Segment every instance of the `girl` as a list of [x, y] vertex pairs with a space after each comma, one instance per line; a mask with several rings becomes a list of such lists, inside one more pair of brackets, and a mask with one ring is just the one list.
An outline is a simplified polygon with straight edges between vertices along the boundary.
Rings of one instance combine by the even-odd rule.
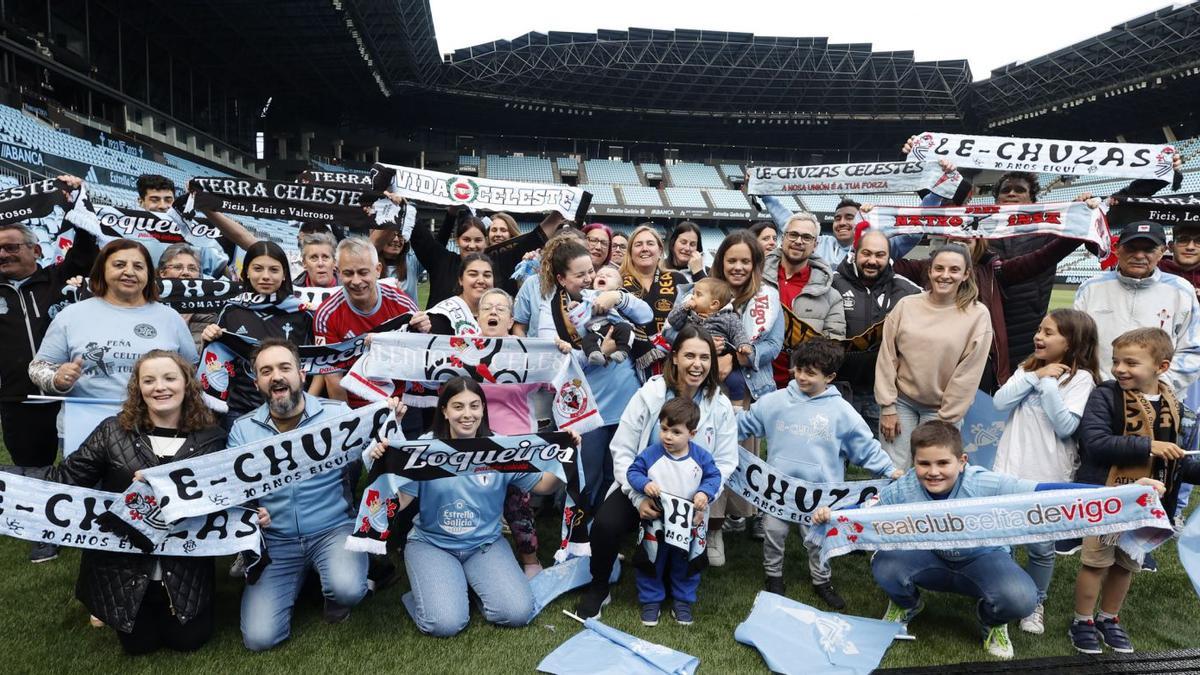
[[384, 265], [380, 280], [393, 279], [408, 296], [416, 303], [420, 276], [424, 270], [408, 242], [403, 237], [400, 229], [395, 228], [372, 230], [370, 239], [378, 252], [380, 262]]
[[488, 246], [494, 246], [514, 238], [520, 234], [518, 226], [514, 218], [506, 213], [500, 212], [492, 215], [490, 221], [487, 232]]
[[494, 287], [494, 270], [492, 261], [486, 253], [472, 253], [463, 258], [458, 280], [458, 294], [445, 299], [429, 309], [428, 313], [431, 321], [430, 334], [449, 335], [476, 335], [480, 333], [480, 327], [476, 319], [479, 311], [479, 301], [483, 294]]
[[688, 283], [692, 283], [707, 276], [704, 266], [703, 249], [701, 245], [701, 230], [696, 223], [689, 221], [681, 221], [672, 231], [667, 241], [665, 268], [679, 273], [685, 277]]
[[[1068, 482], [1073, 480], [1078, 461], [1078, 452], [1074, 436], [1090, 393], [1099, 381], [1097, 351], [1097, 326], [1088, 314], [1072, 309], [1058, 309], [1043, 318], [1033, 340], [1034, 352], [995, 395], [994, 402], [997, 410], [1009, 413], [993, 467], [996, 472], [1040, 482]], [[1020, 620], [1020, 629], [1038, 635], [1044, 632], [1044, 605], [1054, 568], [1054, 542], [1027, 544], [1028, 563], [1025, 569], [1038, 587], [1038, 603], [1034, 612]]]

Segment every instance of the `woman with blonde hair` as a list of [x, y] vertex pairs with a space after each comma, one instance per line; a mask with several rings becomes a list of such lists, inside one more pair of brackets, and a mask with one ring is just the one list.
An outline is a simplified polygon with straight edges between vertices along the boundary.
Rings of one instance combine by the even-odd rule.
[[691, 284], [683, 274], [666, 268], [663, 258], [664, 242], [659, 233], [649, 224], [643, 224], [634, 229], [629, 238], [629, 248], [620, 268], [624, 289], [649, 304], [654, 314], [652, 333], [662, 333], [668, 315], [675, 304], [681, 287]]

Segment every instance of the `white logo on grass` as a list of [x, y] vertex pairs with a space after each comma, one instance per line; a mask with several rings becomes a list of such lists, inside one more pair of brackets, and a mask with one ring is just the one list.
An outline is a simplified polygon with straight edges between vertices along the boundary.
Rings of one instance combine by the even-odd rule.
[[819, 641], [822, 648], [826, 653], [832, 654], [838, 651], [845, 655], [855, 655], [859, 653], [859, 649], [848, 637], [852, 627], [847, 621], [836, 616], [819, 614], [812, 610], [784, 607], [779, 607], [780, 610], [806, 624], [815, 625], [819, 635]]

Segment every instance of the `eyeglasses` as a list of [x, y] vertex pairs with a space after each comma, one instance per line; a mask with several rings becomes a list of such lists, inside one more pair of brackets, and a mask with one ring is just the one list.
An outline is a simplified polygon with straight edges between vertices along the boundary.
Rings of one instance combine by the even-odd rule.
[[810, 234], [802, 233], [795, 231], [784, 232], [784, 239], [791, 242], [801, 241], [805, 243], [812, 243], [816, 241], [816, 237]]
[[1007, 183], [1001, 187], [999, 191], [1002, 194], [1026, 194], [1030, 192], [1029, 187], [1022, 184], [1015, 184]]
[[1196, 244], [1200, 244], [1200, 234], [1176, 234], [1173, 239], [1173, 243], [1181, 245]]
[[492, 304], [484, 305], [482, 304], [478, 306], [480, 314], [494, 311], [502, 313], [506, 313], [511, 311], [507, 304]]
[[591, 245], [604, 246], [609, 245], [609, 241], [605, 239], [601, 239], [597, 238], [587, 237], [586, 242]]
[[0, 251], [10, 254], [14, 254], [20, 252], [21, 248], [26, 247], [32, 247], [36, 244], [22, 243], [15, 243], [11, 244], [6, 244], [0, 245]]
[[163, 270], [174, 272], [186, 272], [199, 273], [201, 270], [198, 265], [188, 265], [175, 263], [163, 266]]
[[613, 250], [621, 251], [625, 251], [628, 249], [628, 245], [624, 243], [612, 243], [611, 246]]

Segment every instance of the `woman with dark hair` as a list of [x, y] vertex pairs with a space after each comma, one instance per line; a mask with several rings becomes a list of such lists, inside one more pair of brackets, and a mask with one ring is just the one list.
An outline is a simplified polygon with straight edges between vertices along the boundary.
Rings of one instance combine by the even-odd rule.
[[631, 488], [626, 477], [627, 470], [639, 452], [659, 439], [658, 416], [663, 404], [673, 398], [690, 398], [699, 406], [701, 415], [694, 442], [709, 450], [721, 474], [722, 484], [729, 479], [738, 464], [737, 426], [732, 405], [720, 390], [715, 365], [717, 354], [713, 339], [703, 328], [687, 325], [677, 335], [662, 375], [653, 376], [633, 395], [624, 408], [617, 430], [611, 441], [611, 456], [616, 480], [595, 512], [590, 535], [592, 580], [579, 600], [576, 613], [585, 618], [597, 616], [608, 601], [609, 580], [621, 541], [637, 530], [641, 520], [658, 518], [662, 513], [653, 502]]
[[[151, 349], [133, 363], [125, 392], [125, 402], [118, 415], [105, 419], [73, 455], [48, 470], [47, 480], [123, 493], [143, 469], [222, 450], [226, 439], [202, 400], [193, 365], [172, 351]], [[147, 654], [164, 647], [177, 651], [193, 651], [206, 644], [213, 632], [214, 560], [198, 556], [178, 557], [83, 549], [75, 595], [93, 615], [115, 630], [126, 654]], [[269, 517], [261, 509], [258, 515], [259, 525], [269, 524]]]
[[29, 365], [30, 379], [46, 393], [100, 399], [123, 399], [135, 360], [151, 349], [176, 351], [193, 364], [199, 358], [187, 326], [177, 312], [157, 302], [158, 287], [150, 255], [143, 245], [131, 239], [117, 239], [104, 246], [94, 264], [88, 283], [94, 297], [68, 306], [58, 313], [50, 325], [40, 347]]
[[612, 242], [613, 232], [608, 226], [601, 223], [589, 223], [582, 228], [587, 249], [592, 260], [594, 270], [598, 270], [610, 261], [612, 253]]
[[380, 263], [384, 266], [380, 276], [381, 281], [389, 279], [395, 280], [401, 290], [416, 302], [421, 274], [424, 270], [410, 243], [405, 240], [399, 227], [371, 230], [370, 239], [378, 251]]
[[[501, 538], [501, 514], [510, 485], [539, 494], [553, 494], [563, 483], [551, 472], [526, 472], [522, 473], [486, 473], [412, 482], [401, 488], [397, 505], [403, 510], [416, 498], [419, 512], [404, 548], [405, 565], [412, 591], [410, 612], [420, 631], [438, 637], [451, 637], [464, 629], [469, 621], [469, 591], [473, 590], [487, 622], [505, 626], [524, 626], [532, 619], [534, 606], [530, 585], [508, 545], [497, 545]], [[474, 380], [456, 376], [443, 384], [430, 430], [422, 439], [471, 439], [491, 436], [485, 393]], [[381, 441], [368, 453], [373, 461], [382, 457], [387, 448]]]
[[[293, 294], [286, 254], [275, 242], [259, 241], [247, 249], [240, 275], [250, 290], [230, 300], [218, 316], [216, 323], [206, 328], [202, 336], [206, 344], [217, 340], [227, 332], [260, 341], [270, 337], [286, 339], [297, 345], [307, 345], [313, 342], [313, 316]], [[228, 413], [222, 418], [227, 427], [237, 418], [261, 405], [264, 399], [254, 383], [256, 377], [241, 366], [229, 380]]]
[[463, 257], [459, 273], [457, 293], [429, 308], [428, 313], [431, 323], [430, 334], [449, 335], [478, 335], [481, 331], [478, 321], [479, 301], [483, 294], [494, 287], [494, 266], [489, 256], [484, 253], [472, 253]]
[[682, 221], [675, 226], [668, 238], [666, 252], [665, 268], [679, 273], [687, 279], [687, 283], [692, 283], [707, 276], [704, 264], [702, 241], [700, 227], [693, 221]]
[[611, 239], [609, 265], [619, 268], [622, 266], [629, 247], [629, 237], [621, 232], [613, 231]]
[[764, 254], [768, 254], [776, 248], [778, 239], [778, 227], [771, 221], [760, 221], [755, 223], [749, 228], [749, 232], [757, 241], [763, 250]]

